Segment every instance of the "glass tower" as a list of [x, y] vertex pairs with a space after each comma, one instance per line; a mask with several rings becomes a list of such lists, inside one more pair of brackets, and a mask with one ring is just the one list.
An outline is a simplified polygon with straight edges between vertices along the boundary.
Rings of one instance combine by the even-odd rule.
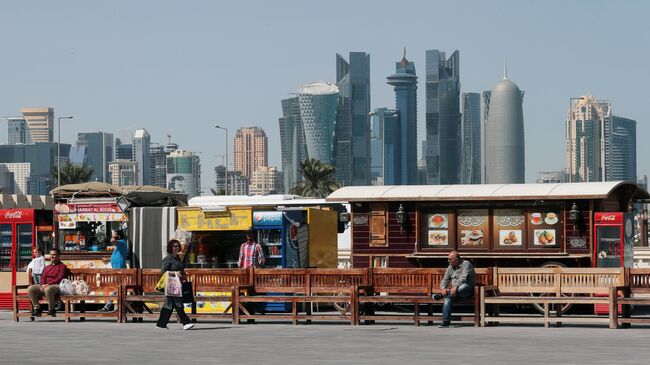
[[462, 93], [462, 108], [461, 147], [461, 183], [466, 184], [481, 184], [481, 116], [480, 111], [481, 99], [479, 93]]
[[325, 163], [333, 163], [333, 137], [336, 120], [337, 105], [339, 90], [335, 85], [325, 82], [315, 82], [305, 85], [299, 89], [299, 100], [300, 114], [306, 145], [307, 157], [318, 160]]
[[283, 115], [279, 120], [281, 144], [282, 168], [285, 194], [298, 182], [302, 180], [299, 171], [301, 162], [305, 160], [307, 156], [306, 147], [300, 113], [300, 109], [298, 97], [294, 97], [281, 100]]

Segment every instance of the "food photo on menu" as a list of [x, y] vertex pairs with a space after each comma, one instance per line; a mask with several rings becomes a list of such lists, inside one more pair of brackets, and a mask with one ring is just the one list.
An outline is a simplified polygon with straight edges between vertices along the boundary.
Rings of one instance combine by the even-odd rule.
[[461, 230], [461, 245], [468, 246], [478, 246], [483, 245], [483, 234], [482, 230]]
[[448, 228], [448, 219], [447, 214], [434, 214], [430, 216], [429, 221], [429, 228]]
[[556, 238], [555, 229], [535, 229], [534, 232], [535, 241], [534, 242], [535, 245], [555, 245], [556, 241], [555, 236]]
[[448, 232], [445, 230], [430, 230], [428, 233], [428, 245], [433, 246], [448, 245]]
[[500, 245], [505, 246], [522, 246], [522, 230], [499, 230], [499, 237], [500, 235], [499, 241]]

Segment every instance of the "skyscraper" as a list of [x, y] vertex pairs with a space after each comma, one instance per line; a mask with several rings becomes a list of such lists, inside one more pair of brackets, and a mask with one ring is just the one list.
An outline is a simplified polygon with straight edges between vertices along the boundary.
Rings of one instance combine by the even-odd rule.
[[22, 108], [21, 112], [28, 125], [33, 143], [53, 142], [53, 123], [54, 119], [53, 108], [49, 108]]
[[400, 138], [400, 162], [398, 166], [401, 171], [397, 175], [401, 176], [402, 180], [400, 184], [417, 184], [418, 179], [417, 160], [417, 78], [414, 63], [410, 62], [406, 59], [406, 49], [404, 49], [404, 55], [401, 61], [396, 62], [396, 73], [387, 77], [389, 85], [394, 86], [396, 101], [396, 107], [399, 117], [399, 128], [402, 132]]
[[116, 138], [115, 143], [116, 143], [115, 154], [115, 159], [128, 160], [132, 160], [133, 158], [133, 145], [130, 143], [122, 143], [122, 141], [118, 138]]
[[459, 52], [455, 51], [447, 60], [445, 53], [438, 50], [426, 50], [426, 128], [427, 152], [426, 156], [427, 166], [427, 180], [429, 184], [457, 184], [460, 180], [461, 122], [459, 106], [460, 89], [459, 72]]
[[401, 164], [403, 163], [402, 154], [405, 150], [401, 148], [402, 138], [402, 124], [397, 110], [382, 108], [377, 108], [373, 113], [373, 133], [376, 137], [373, 147], [373, 168], [377, 177], [373, 183], [376, 185], [398, 185], [405, 184], [406, 176], [402, 175], [403, 170]]
[[606, 159], [606, 151], [609, 147], [606, 141], [606, 132], [611, 126], [612, 106], [609, 101], [596, 100], [593, 96], [589, 95], [570, 99], [570, 108], [567, 116], [566, 129], [567, 148], [566, 153], [566, 167], [568, 182], [588, 182], [604, 180], [604, 166]]
[[256, 127], [244, 127], [237, 130], [234, 140], [233, 153], [234, 151], [234, 171], [239, 171], [248, 178], [252, 178], [253, 173], [259, 166], [268, 166], [268, 139], [263, 129]]
[[[240, 171], [228, 171], [228, 195], [248, 195], [248, 191], [249, 187], [248, 179], [242, 175]], [[215, 167], [215, 174], [216, 178], [215, 182], [217, 195], [225, 195], [226, 179], [226, 169], [224, 165], [220, 165]]]
[[301, 162], [307, 158], [306, 145], [301, 121], [299, 101], [298, 96], [281, 100], [283, 115], [279, 120], [281, 144], [282, 166], [285, 193], [287, 193], [295, 184], [301, 180], [299, 170]]
[[169, 190], [181, 192], [188, 195], [188, 199], [200, 195], [201, 191], [200, 178], [200, 163], [199, 156], [187, 151], [181, 150], [177, 150], [167, 155], [167, 187]]
[[165, 153], [164, 146], [157, 143], [151, 143], [150, 146], [150, 185], [159, 187], [166, 188], [166, 161], [167, 153]]
[[108, 163], [114, 160], [114, 138], [112, 133], [107, 133], [100, 131], [98, 132], [78, 133], [77, 142], [77, 148], [84, 146], [86, 147], [85, 158], [89, 166], [93, 168], [93, 173], [91, 176], [91, 180], [96, 180], [102, 182], [110, 182], [110, 178], [108, 172]]
[[[27, 181], [27, 194], [35, 194], [39, 195], [48, 194], [53, 185], [51, 172], [57, 161], [57, 143], [35, 143], [37, 144], [15, 145], [0, 145], [0, 163], [29, 163], [30, 167], [30, 175]], [[70, 153], [70, 144], [61, 144], [60, 148], [61, 160], [67, 160]]]
[[150, 151], [150, 134], [144, 129], [139, 129], [134, 132], [133, 145], [133, 152], [132, 159], [138, 163], [138, 182], [143, 185], [150, 185], [151, 183]]
[[630, 119], [617, 116], [612, 116], [611, 140], [607, 143], [610, 147], [610, 151], [605, 168], [607, 181], [625, 180], [630, 181], [635, 181], [637, 177], [637, 170], [636, 165], [637, 161], [636, 154], [636, 121]]
[[109, 183], [115, 186], [131, 186], [138, 185], [138, 166], [137, 162], [133, 161], [125, 160], [118, 159], [108, 164], [109, 176], [110, 176]]
[[504, 78], [496, 84], [489, 94], [489, 110], [487, 114], [487, 122], [485, 126], [485, 149], [486, 153], [485, 164], [486, 183], [493, 184], [525, 183], [525, 148], [523, 110], [522, 106], [523, 100], [523, 93], [514, 82], [508, 79], [504, 71]]
[[330, 83], [321, 81], [307, 84], [302, 87], [298, 90], [300, 113], [306, 145], [307, 157], [321, 161], [325, 163], [333, 163], [333, 134], [336, 121], [337, 103], [339, 91], [337, 87]]
[[254, 195], [258, 195], [279, 194], [284, 191], [283, 184], [282, 172], [275, 167], [260, 166], [253, 174], [252, 178], [250, 179], [249, 194]]
[[370, 181], [370, 115], [370, 55], [364, 52], [349, 52], [349, 63], [340, 55], [336, 54], [336, 78], [339, 91], [335, 132], [335, 148], [334, 152], [337, 180], [343, 185], [368, 185]]
[[460, 164], [461, 168], [461, 184], [481, 184], [481, 113], [480, 109], [481, 103], [479, 93], [463, 93], [461, 98], [462, 102], [462, 107], [461, 146]]
[[26, 120], [22, 117], [12, 117], [10, 118], [6, 118], [8, 122], [8, 144], [12, 145], [19, 144], [25, 144], [32, 143], [30, 130]]

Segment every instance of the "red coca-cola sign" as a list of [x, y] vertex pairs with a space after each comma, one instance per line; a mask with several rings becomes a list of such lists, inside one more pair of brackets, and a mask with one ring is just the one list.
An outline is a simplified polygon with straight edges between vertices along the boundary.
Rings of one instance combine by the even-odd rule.
[[595, 215], [595, 223], [602, 224], [621, 224], [623, 221], [623, 213], [619, 212], [596, 212]]
[[5, 209], [0, 211], [0, 217], [4, 217], [4, 220], [32, 220], [34, 215], [33, 214], [33, 210], [29, 209]]

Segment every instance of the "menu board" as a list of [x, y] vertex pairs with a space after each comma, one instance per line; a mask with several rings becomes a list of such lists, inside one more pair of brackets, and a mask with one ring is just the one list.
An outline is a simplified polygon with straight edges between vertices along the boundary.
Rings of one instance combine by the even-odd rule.
[[530, 211], [528, 214], [529, 232], [530, 248], [558, 247], [561, 240], [559, 236], [562, 232], [560, 219], [559, 218], [559, 211], [546, 211], [538, 210], [536, 211]]
[[487, 248], [489, 233], [489, 209], [466, 209], [457, 211], [457, 237], [459, 237], [458, 244], [459, 249]]
[[493, 213], [493, 220], [495, 248], [508, 249], [520, 249], [525, 247], [524, 234], [526, 227], [526, 214], [523, 210], [515, 209], [495, 209]]
[[427, 236], [425, 242], [427, 247], [439, 247], [441, 248], [449, 246], [450, 242], [449, 231], [449, 223], [450, 215], [446, 213], [434, 213], [426, 215]]

